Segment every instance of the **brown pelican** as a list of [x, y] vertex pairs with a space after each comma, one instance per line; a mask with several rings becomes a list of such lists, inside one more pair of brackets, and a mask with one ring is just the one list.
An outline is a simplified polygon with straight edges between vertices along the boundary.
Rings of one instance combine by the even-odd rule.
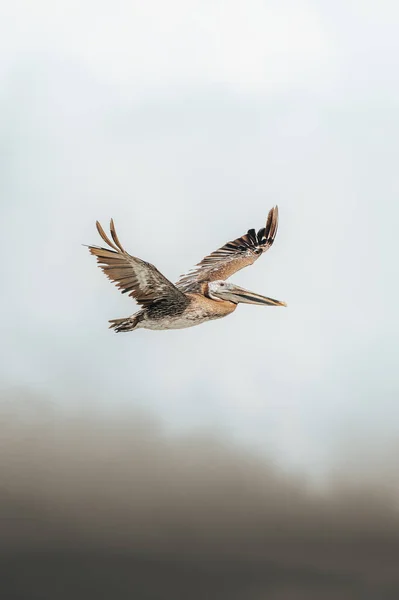
[[101, 237], [111, 249], [94, 246], [88, 246], [90, 253], [96, 257], [100, 267], [108, 277], [123, 293], [127, 293], [141, 305], [143, 309], [128, 317], [110, 320], [111, 326], [117, 332], [125, 332], [140, 328], [159, 330], [187, 328], [211, 320], [226, 316], [234, 311], [239, 303], [274, 306], [286, 306], [285, 303], [251, 292], [225, 280], [241, 269], [254, 263], [273, 243], [277, 232], [278, 222], [278, 210], [277, 206], [269, 211], [266, 226], [257, 232], [252, 228], [243, 236], [227, 243], [207, 256], [174, 285], [151, 264], [129, 254], [123, 248], [118, 238], [112, 218], [110, 224], [111, 241], [97, 220], [96, 225]]

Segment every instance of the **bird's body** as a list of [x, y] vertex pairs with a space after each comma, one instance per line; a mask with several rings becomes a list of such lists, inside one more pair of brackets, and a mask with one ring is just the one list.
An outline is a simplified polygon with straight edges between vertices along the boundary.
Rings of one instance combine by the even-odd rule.
[[175, 285], [166, 279], [154, 266], [128, 254], [121, 246], [112, 220], [110, 227], [112, 242], [97, 221], [97, 228], [102, 238], [113, 250], [89, 245], [90, 254], [95, 255], [103, 271], [122, 291], [134, 297], [143, 308], [130, 317], [111, 320], [111, 327], [120, 332], [143, 328], [154, 330], [179, 329], [186, 328], [226, 316], [235, 310], [239, 302], [268, 305], [285, 306], [285, 303], [250, 292], [225, 281], [230, 275], [253, 262], [272, 245], [277, 231], [278, 217], [277, 206], [269, 212], [266, 226], [256, 234], [254, 230], [249, 230], [247, 234], [225, 245], [202, 260], [191, 272], [183, 276]]
[[207, 321], [220, 318], [226, 316], [235, 310], [237, 305], [231, 302], [225, 301], [215, 301], [199, 294], [187, 294], [187, 303], [178, 304], [164, 300], [155, 303], [147, 309], [140, 311], [131, 317], [135, 322], [135, 328], [143, 328], [155, 330], [172, 329], [181, 329], [190, 327], [201, 324]]

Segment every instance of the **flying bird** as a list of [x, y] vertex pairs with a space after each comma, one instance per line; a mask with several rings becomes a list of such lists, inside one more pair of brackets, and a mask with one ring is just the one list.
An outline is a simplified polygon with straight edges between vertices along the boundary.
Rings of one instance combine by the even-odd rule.
[[112, 218], [110, 224], [111, 241], [97, 220], [96, 225], [101, 238], [112, 249], [95, 246], [88, 246], [90, 253], [96, 257], [100, 267], [106, 275], [122, 291], [135, 299], [143, 308], [129, 317], [110, 320], [111, 326], [117, 332], [125, 332], [140, 328], [155, 330], [180, 329], [198, 325], [207, 321], [224, 317], [234, 312], [239, 303], [274, 306], [286, 306], [285, 303], [252, 292], [226, 281], [231, 275], [254, 262], [272, 246], [277, 232], [278, 224], [278, 206], [269, 211], [266, 225], [257, 232], [251, 228], [245, 235], [227, 243], [204, 258], [175, 284], [170, 281], [153, 265], [127, 253], [120, 243]]

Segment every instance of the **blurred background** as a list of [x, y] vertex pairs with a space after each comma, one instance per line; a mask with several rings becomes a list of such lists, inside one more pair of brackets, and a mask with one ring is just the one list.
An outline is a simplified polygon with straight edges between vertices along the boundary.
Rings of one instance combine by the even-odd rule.
[[[399, 597], [398, 469], [399, 465], [398, 268], [399, 7], [393, 2], [261, 1], [147, 0], [120, 2], [18, 0], [0, 9], [0, 49], [1, 323], [0, 569], [8, 598], [166, 598], [270, 600]], [[126, 336], [109, 332], [107, 320], [134, 313], [135, 305], [108, 282], [83, 244], [99, 244], [94, 221], [114, 218], [120, 239], [128, 252], [153, 263], [173, 282], [209, 252], [250, 229], [263, 227], [269, 208], [278, 203], [281, 223], [274, 247], [256, 265], [233, 276], [237, 284], [288, 303], [287, 310], [242, 305], [231, 317], [190, 329], [164, 332], [139, 330]]]

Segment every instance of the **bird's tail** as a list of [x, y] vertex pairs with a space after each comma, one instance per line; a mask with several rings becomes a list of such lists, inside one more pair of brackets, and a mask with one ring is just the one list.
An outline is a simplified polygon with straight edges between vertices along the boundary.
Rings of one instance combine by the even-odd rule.
[[114, 328], [115, 332], [126, 332], [134, 330], [142, 319], [142, 315], [139, 313], [129, 317], [110, 320], [109, 322], [110, 324], [109, 328]]

